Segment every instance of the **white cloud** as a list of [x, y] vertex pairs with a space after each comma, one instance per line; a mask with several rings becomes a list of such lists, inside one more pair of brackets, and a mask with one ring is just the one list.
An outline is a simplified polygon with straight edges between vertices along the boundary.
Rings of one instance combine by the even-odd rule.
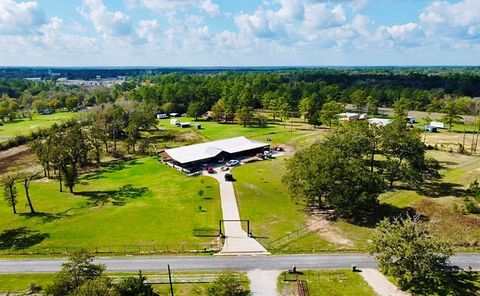
[[107, 10], [107, 9], [101, 0], [83, 0], [83, 4], [78, 10], [81, 15], [86, 19], [91, 22], [97, 31], [105, 36], [127, 36], [132, 32], [133, 28], [131, 21], [129, 16], [119, 11], [114, 12]]
[[127, 0], [127, 6], [131, 8], [141, 7], [145, 7], [149, 9], [157, 11], [168, 10], [184, 9], [193, 3], [193, 0]]
[[206, 12], [211, 16], [217, 16], [221, 15], [221, 13], [219, 5], [214, 3], [213, 4], [211, 0], [202, 0], [198, 5], [198, 7], [202, 10]]
[[8, 35], [25, 34], [33, 33], [42, 25], [46, 23], [46, 18], [44, 12], [35, 1], [23, 2], [17, 2], [13, 0], [0, 0], [0, 34]]
[[149, 43], [154, 44], [158, 42], [158, 38], [159, 24], [157, 20], [141, 20], [138, 24], [137, 28], [136, 29], [136, 33], [139, 38], [145, 40]]

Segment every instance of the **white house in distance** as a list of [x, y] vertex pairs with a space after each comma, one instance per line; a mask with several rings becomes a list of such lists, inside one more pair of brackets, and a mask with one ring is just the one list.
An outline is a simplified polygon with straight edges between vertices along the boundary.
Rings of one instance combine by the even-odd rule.
[[385, 126], [391, 123], [392, 121], [391, 119], [377, 118], [372, 118], [367, 120], [369, 121], [368, 122], [377, 126]]
[[347, 113], [343, 113], [337, 114], [340, 120], [343, 121], [350, 121], [359, 120], [360, 118], [360, 114], [356, 113], [352, 113], [346, 112]]
[[192, 167], [204, 163], [213, 162], [222, 159], [231, 159], [237, 157], [252, 156], [270, 149], [270, 145], [269, 144], [249, 139], [242, 136], [240, 137], [230, 138], [221, 140], [203, 143], [168, 149], [161, 153], [163, 160], [185, 168]]
[[445, 124], [442, 122], [437, 121], [433, 121], [428, 124], [432, 127], [444, 129], [445, 128]]

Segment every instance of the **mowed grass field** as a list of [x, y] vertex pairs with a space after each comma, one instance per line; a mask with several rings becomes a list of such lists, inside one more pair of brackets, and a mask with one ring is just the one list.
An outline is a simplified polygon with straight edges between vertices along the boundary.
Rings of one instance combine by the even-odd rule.
[[[280, 157], [274, 160], [269, 160], [247, 164], [232, 170], [233, 174], [237, 180], [234, 185], [238, 205], [241, 218], [250, 220], [250, 226], [254, 236], [259, 237], [261, 241], [267, 242], [278, 238], [306, 225], [308, 221], [308, 217], [304, 210], [303, 202], [292, 200], [286, 187], [282, 182], [282, 178], [285, 172], [285, 157]], [[295, 240], [292, 243], [278, 251], [295, 253], [305, 251], [311, 251], [312, 248], [321, 249], [328, 249], [333, 248], [334, 244], [326, 240], [319, 235], [315, 233]]]
[[5, 141], [9, 139], [18, 135], [28, 135], [30, 132], [50, 127], [55, 123], [60, 123], [73, 117], [76, 113], [66, 112], [60, 112], [49, 115], [33, 115], [31, 120], [27, 118], [18, 119], [14, 121], [5, 123], [3, 126], [0, 126], [0, 142]]
[[144, 244], [172, 244], [206, 242], [212, 242], [215, 238], [206, 236], [216, 233], [221, 213], [218, 185], [214, 179], [203, 177], [189, 178], [180, 172], [157, 162], [155, 157], [128, 161], [110, 165], [101, 172], [82, 176], [74, 194], [64, 192], [60, 194], [56, 180], [47, 181], [43, 179], [32, 183], [30, 192], [37, 214], [30, 215], [26, 206], [23, 187], [18, 184], [17, 189], [19, 193], [18, 214], [14, 215], [10, 207], [4, 202], [0, 202], [0, 248], [14, 248], [18, 246], [26, 246], [33, 250], [37, 247], [52, 247], [114, 246]]
[[[377, 295], [360, 274], [349, 270], [334, 270], [316, 271], [308, 270], [304, 271], [304, 274], [299, 276], [300, 280], [305, 281], [308, 287], [309, 295], [314, 296], [372, 296]], [[293, 275], [289, 275], [284, 272], [279, 276], [277, 289], [280, 296], [295, 295], [296, 291], [296, 281], [290, 281], [294, 279]], [[286, 275], [288, 281], [284, 281]]]
[[[314, 132], [314, 129], [305, 129], [304, 125], [294, 124], [293, 129], [290, 125], [274, 124], [269, 124], [265, 127], [260, 127], [250, 126], [244, 127], [238, 124], [220, 124], [214, 121], [195, 121], [191, 118], [181, 117], [183, 118], [175, 118], [183, 122], [190, 122], [193, 127], [185, 128], [181, 128], [170, 124], [170, 119], [166, 119], [158, 120], [160, 128], [168, 130], [195, 130], [200, 135], [204, 137], [206, 141], [211, 141], [234, 137], [242, 136], [259, 141], [266, 142], [267, 138], [271, 139], [270, 143], [273, 145], [284, 144], [289, 144], [290, 140], [309, 132]], [[194, 124], [200, 124], [203, 128], [199, 130], [194, 129]]]
[[[385, 207], [399, 211], [407, 208], [411, 208], [435, 221], [434, 228], [438, 235], [459, 245], [477, 245], [480, 241], [480, 216], [463, 214], [460, 210], [455, 210], [454, 203], [461, 209], [463, 202], [463, 192], [473, 180], [480, 179], [480, 159], [470, 156], [438, 151], [428, 151], [427, 155], [438, 160], [443, 167], [442, 172], [443, 180], [428, 185], [423, 192], [408, 190], [397, 190], [385, 193], [380, 196], [380, 201]], [[241, 219], [250, 219], [254, 236], [263, 237], [264, 241], [268, 242], [294, 231], [312, 221], [312, 217], [305, 213], [303, 205], [292, 200], [286, 186], [280, 181], [285, 172], [285, 156], [274, 160], [251, 163], [234, 169], [233, 173], [238, 182], [234, 183]], [[366, 250], [374, 225], [365, 226], [352, 224], [342, 220], [338, 220], [321, 227], [318, 232], [311, 233], [306, 236], [291, 240], [288, 244], [274, 252], [287, 253], [318, 252], [335, 250], [350, 249]]]

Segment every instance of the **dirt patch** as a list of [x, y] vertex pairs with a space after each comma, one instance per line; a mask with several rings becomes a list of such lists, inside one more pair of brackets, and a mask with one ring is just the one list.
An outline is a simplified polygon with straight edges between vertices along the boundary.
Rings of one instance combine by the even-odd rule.
[[473, 215], [465, 215], [459, 211], [453, 211], [453, 203], [462, 201], [454, 198], [445, 198], [436, 200], [425, 198], [413, 205], [416, 210], [421, 214], [426, 216], [429, 220], [433, 222], [434, 231], [440, 236], [451, 241], [456, 244], [461, 245], [466, 245], [471, 246], [480, 244], [480, 237], [479, 233], [480, 225], [480, 218]]
[[325, 239], [330, 242], [336, 244], [347, 247], [354, 247], [354, 243], [350, 240], [342, 236], [341, 230], [334, 226], [332, 224], [329, 218], [332, 214], [328, 212], [319, 212], [310, 216], [309, 220], [308, 227], [311, 231], [315, 231]]
[[14, 170], [19, 171], [23, 170], [34, 171], [38, 170], [41, 167], [36, 164], [35, 156], [26, 144], [21, 146], [16, 147], [0, 152], [0, 175]]

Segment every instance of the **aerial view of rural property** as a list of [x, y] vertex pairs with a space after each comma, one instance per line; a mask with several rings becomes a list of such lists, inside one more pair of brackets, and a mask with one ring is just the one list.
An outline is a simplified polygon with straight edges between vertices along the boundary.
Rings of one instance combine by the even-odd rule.
[[411, 295], [480, 296], [480, 0], [0, 0], [0, 296], [40, 295], [55, 296], [402, 296]]

